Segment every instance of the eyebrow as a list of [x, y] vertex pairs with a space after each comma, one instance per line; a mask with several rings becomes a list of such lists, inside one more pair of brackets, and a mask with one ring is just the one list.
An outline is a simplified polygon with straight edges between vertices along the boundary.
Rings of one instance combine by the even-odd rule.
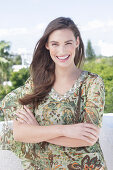
[[[58, 43], [60, 42], [54, 41], [50, 41], [50, 43]], [[72, 41], [73, 43], [73, 40], [68, 40], [66, 41], [65, 42], [65, 43], [68, 42]]]

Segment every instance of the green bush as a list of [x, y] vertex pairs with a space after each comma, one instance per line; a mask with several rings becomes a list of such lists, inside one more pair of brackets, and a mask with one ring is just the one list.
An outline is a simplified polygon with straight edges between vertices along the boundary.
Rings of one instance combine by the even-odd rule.
[[103, 81], [104, 81], [105, 89], [105, 113], [111, 113], [109, 112], [113, 113], [113, 57], [109, 58], [105, 57], [107, 58], [101, 58], [103, 59], [98, 58], [94, 60], [89, 60], [89, 61], [87, 60], [84, 65], [84, 70], [91, 71], [89, 72], [95, 73], [102, 77]]
[[29, 69], [28, 68], [26, 69], [27, 68], [23, 68], [21, 69], [17, 72], [12, 72], [11, 75], [10, 80], [12, 83], [12, 89], [14, 89], [18, 88], [18, 87], [23, 85], [30, 75], [29, 73]]

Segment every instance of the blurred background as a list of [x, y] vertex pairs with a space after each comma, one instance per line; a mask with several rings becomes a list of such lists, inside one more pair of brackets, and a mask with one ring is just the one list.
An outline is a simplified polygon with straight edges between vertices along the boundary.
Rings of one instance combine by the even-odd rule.
[[[86, 60], [83, 69], [96, 73], [102, 77], [104, 81], [106, 98], [105, 103], [105, 113], [113, 113], [113, 0], [78, 0], [80, 1], [74, 0], [67, 1], [65, 0], [59, 0], [55, 1], [51, 0], [18, 0], [20, 1], [12, 0], [0, 0], [0, 100], [2, 100], [4, 96], [14, 89], [24, 84], [24, 83], [29, 76], [29, 66], [32, 60], [32, 56], [34, 48], [37, 42], [42, 35], [46, 27], [50, 21], [60, 16], [69, 17], [73, 20], [78, 27], [81, 33], [82, 38], [85, 46]], [[0, 121], [4, 118], [0, 115]]]

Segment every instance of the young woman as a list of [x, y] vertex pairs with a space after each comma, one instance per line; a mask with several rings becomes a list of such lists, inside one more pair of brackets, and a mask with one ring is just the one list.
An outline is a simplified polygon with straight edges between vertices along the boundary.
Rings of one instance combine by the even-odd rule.
[[3, 99], [1, 106], [4, 113], [5, 121], [6, 122], [13, 119], [13, 129], [9, 128], [8, 123], [5, 124], [1, 137], [1, 148], [12, 150], [21, 160], [24, 169], [28, 170], [53, 170], [57, 169], [68, 170], [105, 170], [107, 169], [101, 148], [99, 142], [99, 134], [102, 123], [102, 119], [104, 108], [104, 85], [101, 77], [95, 74], [79, 69], [84, 59], [84, 47], [79, 30], [73, 21], [69, 18], [59, 17], [49, 23], [43, 35], [35, 47], [33, 58], [30, 68], [31, 77], [27, 80], [24, 86], [20, 87], [9, 94]]

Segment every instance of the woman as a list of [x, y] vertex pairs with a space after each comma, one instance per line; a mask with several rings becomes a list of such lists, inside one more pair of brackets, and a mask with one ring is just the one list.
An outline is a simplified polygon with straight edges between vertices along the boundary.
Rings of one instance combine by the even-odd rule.
[[94, 170], [103, 170], [107, 169], [99, 142], [99, 132], [102, 125], [102, 119], [104, 108], [104, 85], [101, 77], [97, 75], [80, 69], [80, 67], [84, 59], [84, 47], [79, 30], [73, 21], [69, 18], [59, 17], [49, 23], [43, 35], [35, 47], [33, 58], [30, 68], [31, 74], [30, 78], [26, 81], [25, 85], [15, 90], [9, 94], [3, 99], [1, 107], [4, 113], [5, 120], [13, 120], [13, 128], [8, 128], [7, 122], [2, 134], [1, 137], [1, 143], [2, 149], [9, 149], [16, 153], [21, 159], [24, 169], [43, 170], [52, 170], [57, 169], [68, 170]]

